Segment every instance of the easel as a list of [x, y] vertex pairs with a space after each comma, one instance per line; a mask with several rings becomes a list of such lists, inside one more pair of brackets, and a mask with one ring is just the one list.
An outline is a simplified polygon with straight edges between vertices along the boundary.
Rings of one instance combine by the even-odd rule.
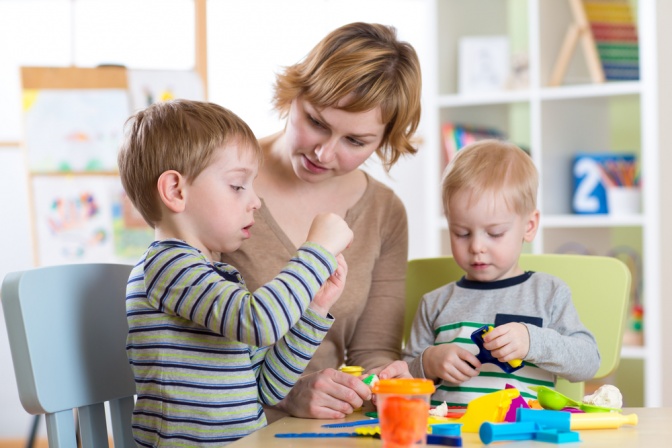
[[572, 55], [575, 49], [579, 39], [581, 39], [585, 58], [591, 78], [594, 83], [601, 83], [605, 81], [605, 75], [586, 13], [581, 0], [568, 0], [573, 17], [573, 21], [570, 25], [554, 67], [549, 85], [552, 86], [559, 86], [562, 82]]
[[[22, 80], [23, 86], [38, 87], [60, 88], [71, 87], [72, 79], [66, 79], [62, 84], [60, 75], [71, 69], [70, 75], [75, 75], [75, 83], [79, 85], [83, 84], [91, 88], [102, 82], [107, 86], [126, 86], [127, 81], [124, 69], [110, 68], [110, 70], [103, 69], [101, 82], [101, 69], [82, 70], [73, 68], [67, 69], [47, 70], [39, 69], [33, 70], [25, 68], [22, 72]], [[194, 0], [195, 16], [195, 65], [194, 70], [201, 76], [206, 99], [208, 90], [207, 37], [207, 5], [206, 0]], [[31, 424], [25, 448], [34, 448], [40, 420], [40, 415], [35, 415]], [[6, 146], [21, 146], [21, 142], [0, 142], [0, 148]], [[79, 435], [79, 429], [77, 429], [76, 434], [77, 447], [81, 447], [81, 441]], [[33, 258], [37, 261], [36, 244], [33, 244]], [[33, 241], [37, 239], [33, 226]], [[29, 181], [29, 190], [32, 196], [32, 188]], [[77, 428], [79, 428], [79, 419], [77, 417]], [[97, 75], [91, 77], [95, 70]]]

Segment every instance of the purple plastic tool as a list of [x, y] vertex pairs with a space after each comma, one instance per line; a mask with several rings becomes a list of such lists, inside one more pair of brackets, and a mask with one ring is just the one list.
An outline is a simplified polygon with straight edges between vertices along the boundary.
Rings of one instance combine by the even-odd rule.
[[[512, 423], [512, 422], [516, 422], [517, 418], [517, 408], [524, 408], [528, 410], [529, 406], [526, 401], [523, 397], [519, 395], [512, 400], [509, 408], [505, 416], [504, 421]], [[515, 389], [515, 387], [507, 383], [505, 387], [507, 389]]]

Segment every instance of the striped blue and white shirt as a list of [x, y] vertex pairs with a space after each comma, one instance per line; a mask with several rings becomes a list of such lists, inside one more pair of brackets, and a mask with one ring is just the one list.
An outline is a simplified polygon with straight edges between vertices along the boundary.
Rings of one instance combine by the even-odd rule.
[[335, 257], [321, 246], [313, 243], [304, 244], [277, 277], [252, 293], [248, 291], [238, 271], [228, 264], [209, 262], [199, 250], [179, 240], [165, 240], [152, 243], [130, 275], [127, 287], [126, 305], [129, 328], [127, 352], [135, 377], [138, 395], [133, 415], [133, 434], [138, 445], [150, 447], [221, 446], [236, 440], [266, 425], [262, 404], [275, 405], [284, 398], [303, 371], [333, 322], [333, 316], [322, 317], [307, 308], [315, 294], [337, 267]]

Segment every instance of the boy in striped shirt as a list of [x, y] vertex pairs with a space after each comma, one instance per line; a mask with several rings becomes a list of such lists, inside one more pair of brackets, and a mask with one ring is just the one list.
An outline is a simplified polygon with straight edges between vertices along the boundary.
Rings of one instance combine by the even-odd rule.
[[341, 253], [350, 243], [353, 235], [346, 222], [334, 213], [316, 216], [305, 243], [276, 278], [250, 293], [235, 267], [219, 262], [220, 254], [234, 251], [249, 237], [255, 211], [262, 205], [251, 184], [258, 173], [261, 150], [253, 133], [241, 119], [226, 109], [212, 103], [178, 100], [153, 105], [131, 117], [118, 159], [123, 186], [132, 203], [155, 230], [155, 239], [131, 273], [127, 288], [126, 308], [129, 327], [127, 351], [137, 385], [137, 400], [133, 414], [133, 432], [137, 445], [150, 447], [221, 446], [238, 439], [267, 424], [261, 405], [273, 405], [284, 398], [306, 366], [334, 320], [328, 312], [343, 290], [348, 267]]
[[[570, 289], [562, 280], [544, 273], [523, 271], [518, 265], [523, 243], [532, 241], [538, 229], [539, 215], [536, 205], [538, 174], [532, 159], [521, 149], [509, 143], [486, 139], [467, 146], [458, 152], [447, 168], [442, 185], [444, 210], [447, 218], [453, 257], [466, 274], [463, 278], [426, 294], [417, 311], [404, 357], [413, 376], [433, 379], [438, 385], [432, 398], [435, 405], [445, 401], [449, 405], [464, 406], [481, 395], [504, 389], [507, 383], [516, 387], [524, 397], [537, 398], [526, 386], [539, 385], [554, 387], [556, 375], [572, 381], [582, 381], [592, 378], [600, 365], [600, 357], [594, 337], [582, 324], [572, 302]], [[518, 359], [525, 360], [523, 369], [507, 373], [492, 363], [481, 364], [475, 355], [480, 351], [469, 336], [483, 325], [498, 326], [483, 336], [484, 348], [502, 363]]]

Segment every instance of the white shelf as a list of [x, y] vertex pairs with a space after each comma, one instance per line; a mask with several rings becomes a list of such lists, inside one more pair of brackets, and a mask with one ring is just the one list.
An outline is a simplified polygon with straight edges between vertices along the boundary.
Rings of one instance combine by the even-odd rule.
[[553, 87], [545, 87], [540, 90], [540, 98], [543, 100], [563, 100], [585, 98], [605, 97], [631, 95], [639, 95], [642, 90], [640, 81], [624, 81], [622, 82], [606, 82], [602, 84], [591, 84], [573, 85]]
[[[640, 227], [644, 225], [645, 219], [643, 215], [621, 216], [618, 217], [606, 215], [578, 215], [574, 214], [558, 215], [546, 215], [542, 214], [540, 222], [540, 227], [545, 229], [564, 228], [606, 228], [629, 227]], [[441, 216], [436, 219], [434, 227], [443, 230], [448, 229], [445, 217]]]
[[443, 95], [438, 98], [438, 106], [444, 108], [477, 106], [497, 104], [511, 104], [529, 101], [530, 95], [529, 91], [512, 91], [490, 92], [486, 94], [467, 94]]
[[[622, 358], [644, 360], [644, 405], [648, 407], [660, 406], [662, 382], [661, 291], [660, 206], [658, 173], [660, 169], [659, 138], [659, 102], [665, 101], [658, 84], [657, 22], [657, 10], [663, 10], [664, 0], [640, 0], [635, 7], [639, 21], [647, 26], [639, 26], [641, 80], [580, 84], [575, 81], [590, 78], [578, 44], [562, 86], [548, 87], [555, 61], [571, 19], [568, 1], [555, 0], [428, 0], [433, 5], [430, 14], [435, 23], [430, 27], [436, 59], [426, 66], [431, 70], [429, 81], [423, 88], [431, 97], [423, 112], [428, 129], [440, 130], [444, 121], [499, 129], [517, 143], [527, 146], [540, 172], [539, 206], [541, 211], [540, 231], [531, 248], [532, 253], [550, 253], [571, 243], [588, 249], [590, 253], [604, 255], [623, 245], [641, 250], [645, 347], [623, 346]], [[573, 188], [571, 169], [573, 157], [579, 152], [598, 152], [613, 150], [636, 152], [642, 174], [642, 214], [621, 216], [599, 215], [578, 215], [569, 213]], [[460, 37], [480, 35], [508, 35], [512, 46], [529, 54], [529, 88], [479, 94], [458, 94], [458, 50]], [[432, 235], [424, 252], [428, 256], [440, 256], [448, 245], [445, 239], [447, 225], [440, 209], [440, 172], [443, 165], [441, 131], [427, 133], [426, 149], [435, 153], [425, 166], [428, 171], [422, 180], [425, 195], [429, 198], [425, 218], [428, 234]], [[628, 118], [615, 124], [614, 111], [621, 111], [626, 106]]]
[[645, 347], [641, 346], [633, 346], [623, 345], [621, 351], [621, 358], [626, 359], [640, 359], [645, 360], [647, 357], [647, 351]]
[[544, 215], [543, 213], [539, 224], [543, 228], [584, 228], [607, 227], [624, 227], [641, 226], [645, 224], [645, 219], [643, 215], [627, 215], [621, 216], [599, 215], [579, 215], [573, 214], [551, 215]]

